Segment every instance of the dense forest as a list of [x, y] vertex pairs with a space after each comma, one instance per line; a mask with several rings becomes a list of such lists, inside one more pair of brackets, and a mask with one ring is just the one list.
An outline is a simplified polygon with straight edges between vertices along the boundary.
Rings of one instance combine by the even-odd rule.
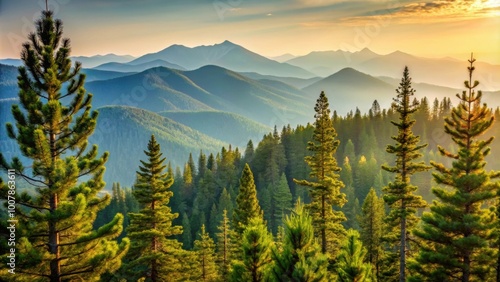
[[[5, 171], [15, 171], [15, 178], [31, 187], [17, 190], [13, 178], [0, 178], [2, 196], [6, 203], [2, 215], [0, 245], [2, 252], [1, 278], [10, 281], [391, 281], [500, 281], [500, 255], [499, 173], [500, 160], [492, 158], [500, 149], [492, 138], [500, 133], [500, 126], [493, 121], [500, 118], [500, 111], [481, 103], [481, 92], [473, 78], [475, 58], [470, 57], [464, 93], [440, 100], [415, 99], [410, 70], [405, 68], [391, 108], [382, 110], [376, 99], [366, 115], [355, 109], [344, 117], [330, 111], [331, 101], [321, 92], [314, 107], [314, 123], [292, 127], [275, 128], [255, 144], [251, 139], [244, 150], [227, 145], [216, 154], [192, 151], [182, 168], [169, 163], [169, 148], [162, 148], [153, 134], [147, 144], [137, 144], [137, 150], [143, 156], [135, 172], [135, 185], [124, 188], [116, 178], [111, 193], [103, 193], [105, 166], [109, 155], [88, 142], [97, 124], [98, 112], [91, 109], [92, 97], [84, 88], [85, 76], [80, 74], [81, 65], [69, 61], [70, 41], [62, 38], [62, 23], [46, 10], [36, 25], [36, 31], [23, 47], [18, 79], [20, 104], [12, 107], [15, 124], [7, 123], [8, 136], [17, 142], [23, 155], [31, 163], [22, 163], [18, 157], [8, 160], [0, 153], [0, 164]], [[7, 209], [15, 215], [15, 232], [8, 230]], [[8, 206], [15, 198], [15, 210]]]

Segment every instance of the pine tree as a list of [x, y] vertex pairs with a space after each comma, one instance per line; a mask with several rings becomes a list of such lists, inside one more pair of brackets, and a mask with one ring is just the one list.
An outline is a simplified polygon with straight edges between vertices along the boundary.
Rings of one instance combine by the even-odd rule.
[[230, 226], [230, 222], [227, 216], [227, 210], [223, 210], [222, 219], [218, 228], [219, 232], [216, 233], [217, 241], [217, 264], [219, 267], [219, 271], [222, 281], [228, 281], [231, 263], [231, 260], [235, 258], [237, 251], [238, 245], [232, 240], [235, 238], [234, 233]]
[[233, 228], [238, 234], [242, 234], [251, 219], [256, 217], [261, 218], [264, 216], [258, 202], [256, 189], [252, 172], [248, 164], [246, 164], [244, 168], [240, 179], [240, 183], [239, 192], [236, 199], [236, 207], [233, 213]]
[[399, 234], [398, 236], [394, 235], [393, 240], [390, 245], [400, 247], [396, 252], [399, 256], [399, 281], [403, 282], [406, 281], [406, 259], [408, 255], [409, 233], [415, 226], [417, 222], [416, 214], [416, 209], [425, 207], [426, 203], [421, 197], [414, 194], [417, 189], [410, 181], [410, 177], [415, 173], [425, 171], [430, 168], [422, 162], [414, 162], [423, 155], [419, 152], [428, 144], [419, 145], [419, 137], [414, 135], [412, 131], [412, 126], [416, 123], [411, 114], [417, 111], [418, 105], [410, 103], [411, 99], [415, 92], [412, 88], [408, 68], [405, 67], [400, 85], [396, 91], [398, 96], [394, 100], [393, 107], [399, 115], [399, 122], [391, 121], [392, 124], [398, 128], [398, 134], [391, 138], [396, 141], [396, 145], [388, 145], [386, 151], [396, 156], [395, 166], [384, 165], [382, 168], [387, 171], [396, 174], [395, 181], [388, 184], [388, 186], [383, 188], [384, 194], [383, 199], [389, 206], [391, 210], [386, 219], [389, 234]]
[[368, 282], [372, 281], [372, 267], [369, 263], [365, 263], [364, 260], [366, 254], [366, 250], [359, 239], [360, 234], [356, 231], [351, 229], [347, 231], [346, 241], [342, 247], [337, 260], [337, 265], [338, 281], [343, 282]]
[[243, 261], [234, 261], [230, 281], [250, 281], [255, 282], [266, 281], [270, 271], [272, 268], [271, 249], [273, 245], [272, 235], [268, 231], [261, 217], [253, 217], [250, 220], [243, 233], [241, 242], [243, 254]]
[[482, 137], [493, 124], [494, 118], [491, 111], [486, 104], [481, 104], [482, 92], [474, 90], [480, 83], [472, 80], [475, 59], [471, 57], [468, 68], [469, 76], [465, 84], [467, 90], [458, 96], [459, 104], [452, 109], [451, 116], [445, 119], [445, 131], [452, 139], [458, 148], [456, 154], [438, 146], [441, 155], [453, 160], [450, 168], [435, 162], [430, 162], [438, 172], [433, 173], [434, 180], [441, 186], [432, 188], [433, 194], [437, 197], [429, 211], [422, 216], [423, 227], [414, 233], [424, 241], [415, 262], [410, 266], [420, 274], [412, 279], [418, 281], [424, 280], [441, 281], [491, 281], [491, 273], [495, 267], [496, 258], [494, 250], [490, 248], [492, 232], [495, 223], [493, 211], [485, 205], [496, 198], [496, 194], [500, 187], [500, 183], [491, 181], [500, 177], [500, 172], [487, 172], [484, 168], [486, 164], [485, 158], [490, 152], [489, 146], [494, 137], [486, 138]]
[[292, 195], [289, 187], [284, 172], [281, 176], [280, 180], [277, 185], [273, 194], [274, 210], [273, 220], [274, 224], [274, 228], [273, 232], [276, 233], [278, 228], [282, 223], [284, 216], [289, 213], [292, 207]]
[[384, 204], [382, 197], [379, 199], [376, 194], [375, 189], [372, 188], [363, 202], [362, 210], [362, 214], [360, 218], [361, 236], [360, 238], [367, 250], [367, 256], [366, 260], [371, 264], [375, 270], [375, 276], [379, 280], [381, 280], [380, 269], [380, 261], [383, 253], [382, 244], [382, 237], [384, 230], [383, 220], [385, 215]]
[[122, 233], [123, 214], [116, 214], [112, 220], [96, 230], [92, 229], [96, 214], [111, 202], [108, 194], [101, 199], [98, 194], [105, 184], [102, 180], [108, 155], [107, 151], [99, 158], [97, 146], [88, 147], [88, 139], [95, 130], [98, 113], [91, 110], [92, 95], [84, 90], [85, 74], [80, 74], [81, 64], [76, 62], [73, 67], [70, 58], [70, 39], [62, 38], [63, 32], [62, 21], [54, 19], [52, 11], [43, 11], [40, 19], [36, 21], [36, 32], [29, 34], [29, 42], [23, 44], [21, 56], [24, 65], [18, 68], [19, 104], [12, 105], [12, 113], [16, 122], [17, 131], [12, 124], [7, 123], [7, 133], [9, 137], [16, 140], [24, 157], [32, 162], [25, 166], [17, 156], [8, 164], [4, 156], [0, 152], [0, 167], [6, 170], [13, 169], [18, 179], [24, 179], [33, 187], [30, 192], [15, 196], [17, 207], [17, 252], [15, 273], [24, 280], [44, 280], [57, 281], [78, 279], [89, 280], [98, 280], [101, 274], [107, 271], [113, 271], [121, 266], [121, 258], [128, 249], [128, 240], [123, 240], [120, 246], [113, 239]]
[[272, 255], [274, 262], [274, 266], [272, 270], [272, 275], [275, 281], [329, 281], [327, 269], [328, 263], [326, 255], [322, 254], [319, 244], [315, 238], [312, 223], [312, 219], [298, 199], [297, 203], [291, 215], [285, 217], [284, 224], [284, 236], [282, 250], [274, 247]]
[[183, 229], [182, 236], [182, 244], [184, 248], [184, 249], [189, 250], [192, 248], [192, 241], [193, 243], [192, 236], [191, 223], [187, 214], [188, 213], [183, 213], [182, 220], [182, 231]]
[[202, 225], [201, 230], [199, 234], [200, 239], [196, 240], [194, 243], [194, 249], [196, 252], [196, 256], [198, 261], [198, 265], [200, 274], [196, 281], [217, 281], [218, 275], [216, 264], [215, 248], [215, 244], [213, 240], [205, 230], [205, 225]]
[[316, 182], [305, 180], [294, 180], [297, 184], [309, 187], [312, 201], [308, 206], [312, 216], [315, 232], [319, 237], [323, 254], [329, 254], [332, 258], [336, 257], [341, 242], [345, 234], [345, 230], [340, 222], [347, 220], [341, 211], [333, 210], [333, 206], [342, 207], [346, 201], [345, 195], [339, 191], [344, 185], [339, 179], [338, 173], [340, 169], [337, 165], [334, 155], [339, 144], [339, 140], [335, 140], [336, 134], [331, 121], [328, 100], [324, 92], [321, 92], [315, 107], [315, 126], [313, 140], [308, 143], [308, 150], [313, 152], [313, 156], [307, 156], [305, 160], [311, 169], [310, 175]]
[[127, 263], [124, 268], [127, 274], [136, 279], [145, 278], [149, 281], [172, 281], [174, 277], [178, 276], [180, 267], [177, 256], [180, 252], [181, 244], [174, 239], [169, 239], [169, 237], [181, 234], [182, 230], [180, 226], [173, 226], [172, 221], [178, 217], [178, 213], [172, 213], [168, 205], [173, 193], [169, 190], [174, 180], [164, 172], [166, 166], [160, 150], [160, 146], [152, 134], [145, 152], [147, 161], [142, 161], [137, 172], [137, 178], [133, 193], [142, 208], [138, 213], [129, 213], [131, 221], [127, 230], [131, 243], [130, 250], [126, 257]]

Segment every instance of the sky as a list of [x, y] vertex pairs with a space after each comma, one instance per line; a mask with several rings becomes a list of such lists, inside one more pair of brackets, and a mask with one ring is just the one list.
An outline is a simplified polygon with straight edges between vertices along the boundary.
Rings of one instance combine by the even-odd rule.
[[[173, 44], [180, 44], [191, 47], [202, 45], [211, 45], [229, 40], [259, 54], [271, 57], [289, 53], [296, 55], [304, 55], [312, 51], [336, 50], [357, 51], [366, 47], [379, 54], [386, 54], [398, 50], [422, 57], [453, 57], [466, 60], [473, 51], [477, 60], [500, 64], [500, 0], [346, 0], [128, 0], [48, 0], [49, 7], [64, 24], [64, 36], [71, 39], [73, 56], [89, 56], [109, 53], [138, 56], [159, 51]], [[18, 58], [22, 44], [33, 29], [33, 23], [40, 15], [40, 11], [45, 9], [45, 0], [0, 0], [0, 58]]]

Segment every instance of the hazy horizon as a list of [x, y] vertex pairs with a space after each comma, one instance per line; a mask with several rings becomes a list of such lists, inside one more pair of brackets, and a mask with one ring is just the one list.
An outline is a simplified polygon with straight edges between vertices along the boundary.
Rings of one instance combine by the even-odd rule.
[[[297, 0], [268, 2], [261, 0], [217, 0], [211, 1], [179, 0], [167, 1], [150, 0], [139, 3], [132, 1], [73, 1], [69, 0], [61, 1], [51, 0], [48, 6], [64, 24], [64, 35], [72, 40], [72, 56], [89, 56], [110, 54], [138, 56], [159, 51], [175, 43], [189, 47], [218, 44], [227, 40], [267, 57], [274, 57], [289, 53], [299, 57], [314, 51], [330, 51], [341, 50], [354, 52], [367, 48], [378, 54], [387, 54], [398, 51], [421, 57], [434, 58], [449, 57], [465, 61], [473, 51], [479, 61], [500, 65], [500, 3], [494, 0], [426, 1], [377, 1]], [[38, 19], [46, 1], [0, 1], [0, 58], [19, 58], [21, 44], [26, 41], [27, 35], [33, 28], [33, 20]]]

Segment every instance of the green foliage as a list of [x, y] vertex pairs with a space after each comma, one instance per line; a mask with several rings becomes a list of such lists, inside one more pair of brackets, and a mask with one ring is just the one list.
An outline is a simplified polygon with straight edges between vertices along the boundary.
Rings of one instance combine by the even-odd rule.
[[[29, 192], [13, 195], [17, 201], [17, 236], [16, 279], [43, 281], [47, 280], [56, 281], [81, 279], [96, 282], [105, 271], [113, 271], [120, 267], [122, 257], [128, 249], [129, 241], [124, 239], [119, 246], [113, 239], [122, 234], [123, 214], [117, 214], [97, 230], [92, 227], [97, 213], [111, 201], [109, 195], [101, 198], [97, 195], [105, 185], [102, 179], [109, 153], [98, 156], [97, 145], [88, 148], [88, 140], [96, 127], [98, 112], [91, 111], [92, 97], [84, 88], [85, 75], [80, 74], [82, 64], [76, 63], [73, 67], [70, 58], [70, 40], [63, 38], [63, 22], [53, 19], [52, 11], [43, 11], [40, 19], [36, 21], [36, 32], [29, 34], [29, 42], [23, 44], [21, 56], [24, 65], [18, 69], [19, 103], [13, 104], [12, 109], [15, 125], [7, 124], [7, 136], [16, 140], [23, 157], [23, 162], [18, 155], [9, 164], [0, 152], [0, 166], [4, 169], [15, 169], [17, 179], [23, 179], [30, 183]], [[6, 272], [6, 265], [2, 263], [2, 274]]]
[[233, 261], [233, 266], [230, 278], [230, 281], [254, 281], [252, 282], [266, 281], [272, 267], [271, 250], [273, 243], [272, 235], [268, 231], [261, 217], [253, 217], [250, 220], [243, 233], [241, 246], [243, 253], [243, 261]]
[[333, 206], [341, 207], [346, 203], [345, 195], [339, 191], [344, 185], [339, 179], [338, 173], [341, 169], [338, 166], [334, 155], [339, 144], [339, 141], [335, 139], [337, 135], [333, 127], [329, 107], [328, 100], [324, 92], [321, 92], [315, 107], [315, 127], [313, 136], [313, 140], [308, 143], [308, 149], [314, 155], [305, 157], [305, 160], [311, 169], [310, 177], [316, 180], [316, 182], [305, 180], [294, 180], [297, 184], [309, 187], [311, 202], [308, 207], [312, 215], [315, 232], [320, 239], [322, 253], [327, 254], [334, 258], [337, 256], [339, 247], [345, 233], [345, 230], [341, 223], [346, 219], [342, 211], [333, 210]]
[[197, 261], [198, 263], [199, 275], [196, 279], [196, 281], [217, 281], [218, 277], [216, 262], [215, 248], [215, 244], [213, 240], [205, 230], [205, 225], [202, 225], [201, 230], [199, 234], [200, 239], [194, 241], [194, 250], [196, 253]]
[[242, 173], [240, 180], [240, 184], [239, 191], [238, 195], [236, 199], [236, 207], [233, 213], [233, 228], [238, 234], [242, 234], [246, 227], [248, 225], [252, 218], [263, 218], [263, 213], [258, 203], [256, 189], [252, 172], [248, 164], [246, 164]]
[[288, 214], [291, 209], [292, 205], [292, 195], [286, 179], [285, 174], [282, 174], [280, 179], [275, 188], [272, 198], [274, 205], [274, 213], [272, 219], [274, 223], [273, 228], [274, 233], [276, 233], [279, 225], [281, 224], [285, 215]]
[[346, 241], [342, 245], [337, 261], [337, 273], [339, 282], [367, 282], [372, 281], [372, 265], [364, 262], [366, 253], [366, 250], [359, 239], [360, 234], [356, 231], [351, 229], [347, 231]]
[[178, 277], [181, 267], [178, 257], [182, 246], [177, 240], [168, 238], [182, 233], [181, 226], [172, 226], [172, 221], [179, 216], [172, 212], [168, 205], [173, 193], [169, 190], [174, 180], [164, 171], [166, 167], [159, 146], [153, 134], [144, 153], [148, 156], [146, 161], [142, 161], [137, 172], [137, 180], [133, 190], [133, 194], [141, 206], [141, 210], [137, 213], [129, 213], [131, 221], [127, 230], [131, 243], [130, 250], [125, 259], [126, 263], [123, 268], [128, 278], [144, 278], [148, 281], [172, 281], [173, 277]]
[[299, 199], [291, 215], [285, 217], [284, 226], [285, 224], [282, 251], [277, 248], [273, 248], [272, 256], [274, 261], [274, 266], [272, 270], [272, 277], [274, 281], [329, 281], [329, 275], [327, 271], [328, 262], [326, 255], [322, 254], [320, 246], [315, 238], [312, 223], [312, 218], [305, 210]]
[[485, 104], [481, 104], [482, 92], [474, 90], [480, 83], [472, 80], [475, 59], [471, 57], [468, 68], [469, 77], [465, 84], [466, 90], [460, 95], [456, 94], [460, 101], [457, 106], [452, 109], [451, 116], [445, 119], [445, 131], [451, 138], [458, 148], [456, 154], [438, 146], [440, 154], [453, 160], [452, 164], [448, 167], [443, 164], [435, 162], [430, 162], [437, 171], [433, 175], [438, 187], [434, 187], [432, 191], [437, 198], [433, 203], [428, 213], [424, 213], [422, 217], [422, 228], [415, 231], [415, 235], [421, 238], [424, 242], [415, 260], [410, 267], [417, 272], [411, 281], [448, 281], [452, 280], [469, 281], [489, 281], [493, 279], [491, 271], [496, 268], [497, 258], [492, 247], [493, 232], [496, 223], [494, 213], [489, 207], [491, 201], [495, 199], [500, 186], [500, 182], [491, 181], [500, 177], [500, 171], [485, 171], [485, 158], [490, 152], [489, 146], [494, 137], [485, 138], [481, 136], [492, 126], [494, 119], [492, 112]]
[[415, 92], [412, 88], [408, 68], [405, 67], [400, 85], [396, 91], [398, 96], [394, 100], [393, 107], [399, 115], [399, 122], [392, 121], [392, 123], [398, 130], [398, 134], [391, 138], [397, 143], [394, 145], [388, 145], [386, 151], [391, 154], [394, 154], [396, 158], [394, 166], [385, 165], [381, 167], [388, 172], [396, 174], [395, 180], [383, 188], [384, 194], [383, 198], [390, 208], [390, 212], [387, 216], [386, 221], [388, 228], [388, 235], [386, 239], [391, 246], [398, 246], [399, 248], [396, 252], [399, 256], [399, 281], [406, 281], [406, 259], [409, 254], [408, 249], [408, 245], [410, 241], [407, 237], [410, 232], [416, 225], [418, 220], [415, 214], [418, 208], [426, 207], [426, 203], [421, 196], [415, 195], [417, 187], [411, 184], [410, 177], [415, 173], [424, 171], [431, 168], [422, 162], [414, 162], [422, 156], [420, 151], [428, 145], [418, 145], [421, 139], [413, 134], [412, 127], [415, 123], [411, 115], [417, 111], [417, 105], [409, 101]]
[[230, 225], [230, 221], [227, 215], [227, 211], [223, 209], [222, 219], [218, 228], [219, 232], [216, 233], [217, 241], [217, 264], [219, 267], [219, 273], [223, 281], [228, 281], [231, 268], [231, 260], [240, 258], [239, 242], [235, 242], [236, 238], [234, 230], [231, 229]]
[[375, 271], [375, 277], [382, 282], [380, 271], [381, 263], [381, 259], [384, 252], [383, 248], [382, 239], [384, 228], [383, 220], [385, 215], [384, 202], [382, 198], [378, 198], [374, 189], [372, 188], [363, 202], [362, 210], [360, 220], [361, 234], [360, 238], [367, 250], [366, 261], [370, 263]]

